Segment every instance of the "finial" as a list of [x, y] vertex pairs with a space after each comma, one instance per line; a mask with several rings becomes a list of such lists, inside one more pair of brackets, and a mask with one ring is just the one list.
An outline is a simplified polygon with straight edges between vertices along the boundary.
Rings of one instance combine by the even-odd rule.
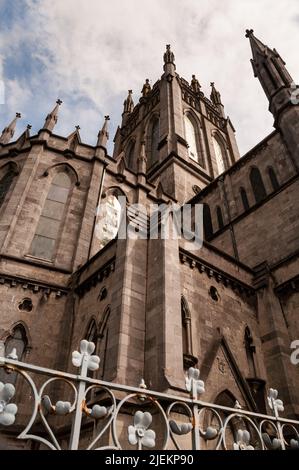
[[27, 125], [27, 129], [30, 130], [32, 129], [32, 125], [28, 124]]
[[254, 32], [254, 30], [252, 29], [246, 29], [246, 32], [245, 37], [248, 38], [252, 37]]
[[104, 117], [104, 122], [101, 130], [99, 131], [98, 136], [97, 146], [106, 147], [108, 139], [109, 139], [108, 124], [109, 120], [110, 122], [110, 117], [111, 116], [107, 115], [105, 116]]
[[52, 132], [54, 128], [57, 123], [58, 119], [58, 113], [59, 107], [62, 103], [63, 102], [59, 99], [57, 99], [56, 104], [56, 105], [52, 111], [52, 112], [49, 113], [46, 118], [43, 129], [47, 129], [48, 131]]
[[217, 91], [215, 87], [215, 83], [213, 82], [210, 83], [212, 89], [211, 93], [210, 98], [213, 103], [213, 104], [217, 106], [222, 104], [221, 100], [221, 96], [219, 91]]
[[128, 90], [128, 95], [125, 101], [124, 102], [124, 113], [131, 113], [133, 111], [134, 107], [134, 103], [132, 97], [133, 92], [132, 90]]
[[164, 54], [164, 62], [165, 64], [170, 63], [174, 64], [175, 58], [175, 57], [172, 51], [171, 52], [171, 47], [169, 43], [167, 46], [166, 44], [166, 52]]
[[21, 113], [16, 113], [16, 115], [14, 119], [12, 121], [3, 131], [0, 137], [0, 144], [4, 145], [10, 142], [14, 135], [16, 126], [16, 123], [19, 118], [21, 118]]
[[80, 129], [81, 129], [79, 125], [76, 125], [75, 128], [78, 132]]

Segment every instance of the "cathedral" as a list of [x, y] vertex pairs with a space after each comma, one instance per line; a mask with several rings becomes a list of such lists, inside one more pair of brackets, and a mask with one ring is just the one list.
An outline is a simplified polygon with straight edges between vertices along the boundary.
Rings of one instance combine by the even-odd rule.
[[[262, 413], [267, 412], [266, 393], [271, 386], [278, 390], [285, 406], [285, 416], [299, 419], [299, 369], [290, 361], [292, 341], [299, 339], [299, 104], [293, 97], [295, 85], [280, 54], [259, 40], [250, 29], [245, 33], [251, 45], [253, 72], [265, 92], [274, 121], [274, 131], [240, 158], [233, 123], [227, 115], [217, 84], [211, 83], [211, 97], [205, 96], [195, 75], [188, 81], [177, 73], [174, 53], [168, 44], [164, 56], [163, 74], [152, 86], [146, 79], [137, 103], [131, 89], [125, 101], [120, 124], [115, 135], [113, 156], [108, 154], [109, 116], [106, 116], [95, 147], [81, 142], [79, 125], [69, 137], [55, 135], [55, 126], [59, 117], [60, 99], [46, 118], [43, 126], [36, 135], [31, 135], [29, 126], [15, 141], [14, 134], [19, 113], [0, 136], [0, 295], [1, 301], [0, 340], [8, 353], [14, 348], [20, 361], [63, 371], [72, 370], [70, 356], [83, 338], [94, 342], [101, 361], [96, 377], [103, 380], [137, 387], [142, 377], [150, 390], [184, 394], [185, 372], [191, 367], [197, 366], [207, 387], [202, 399], [207, 402], [233, 407], [236, 400], [246, 409]], [[203, 205], [203, 245], [194, 251], [184, 238], [117, 237], [117, 228], [121, 216], [118, 200], [121, 195], [125, 201], [126, 217], [134, 227], [134, 215], [129, 208], [135, 203], [146, 209], [138, 214], [138, 228], [146, 233], [150, 232], [147, 209], [154, 205]], [[104, 202], [108, 208], [106, 213], [98, 209]]]

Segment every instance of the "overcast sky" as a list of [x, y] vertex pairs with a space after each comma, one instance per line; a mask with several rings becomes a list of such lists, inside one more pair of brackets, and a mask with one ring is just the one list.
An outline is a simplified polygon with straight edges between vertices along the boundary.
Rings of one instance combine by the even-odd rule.
[[226, 112], [230, 117], [236, 129], [240, 150], [243, 154], [271, 132], [273, 120], [268, 110], [268, 104], [258, 80], [254, 78], [250, 62], [251, 54], [249, 42], [245, 37], [245, 28], [252, 28], [261, 40], [279, 51], [296, 83], [299, 83], [299, 0], [286, 0], [278, 2], [263, 0], [50, 0], [0, 0], [0, 79], [4, 81], [5, 103], [0, 105], [0, 126], [1, 130], [19, 110], [23, 117], [18, 123], [16, 136], [21, 133], [28, 123], [32, 124], [34, 133], [41, 128], [46, 114], [50, 111], [58, 97], [64, 101], [55, 133], [68, 136], [78, 123], [81, 127], [81, 135], [84, 142], [94, 144], [105, 114], [111, 114], [111, 140], [120, 121], [123, 101], [130, 87], [137, 103], [145, 78], [149, 78], [152, 84], [162, 75], [164, 46], [170, 42], [176, 58], [177, 73], [189, 81], [195, 72], [204, 91], [209, 97], [211, 81], [215, 81], [217, 87], [221, 93]]

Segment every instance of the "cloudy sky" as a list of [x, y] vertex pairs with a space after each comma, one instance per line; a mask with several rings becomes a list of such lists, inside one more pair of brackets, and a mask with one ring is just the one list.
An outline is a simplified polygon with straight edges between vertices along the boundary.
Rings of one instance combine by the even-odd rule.
[[29, 122], [33, 127], [32, 132], [36, 132], [42, 125], [45, 117], [59, 96], [64, 102], [55, 132], [62, 135], [69, 135], [78, 123], [81, 127], [82, 140], [95, 145], [97, 133], [105, 114], [111, 114], [111, 139], [120, 120], [123, 101], [129, 88], [133, 89], [135, 101], [138, 101], [145, 78], [149, 78], [152, 84], [161, 76], [165, 44], [170, 43], [176, 57], [177, 72], [189, 81], [195, 72], [205, 93], [210, 94], [209, 85], [212, 80], [221, 92], [226, 111], [235, 126], [240, 150], [242, 155], [271, 131], [273, 119], [267, 109], [268, 105], [258, 80], [254, 79], [250, 62], [251, 53], [248, 40], [244, 36], [246, 28], [253, 28], [256, 35], [268, 45], [277, 49], [287, 63], [288, 68], [296, 83], [299, 83], [299, 0], [284, 0], [280, 2], [269, 0], [50, 0], [0, 0], [0, 79], [4, 85], [5, 100], [0, 100], [0, 129], [4, 127], [17, 111], [22, 112], [22, 120], [18, 121], [17, 135], [21, 133]]

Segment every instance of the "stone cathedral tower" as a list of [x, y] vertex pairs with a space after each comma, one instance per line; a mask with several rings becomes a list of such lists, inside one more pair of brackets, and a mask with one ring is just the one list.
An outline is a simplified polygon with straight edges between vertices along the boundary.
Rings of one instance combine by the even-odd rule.
[[[299, 229], [298, 225], [299, 105], [292, 99], [293, 81], [277, 51], [266, 46], [249, 30], [246, 34], [251, 44], [253, 69], [269, 100], [269, 108], [274, 118], [274, 131], [240, 159], [232, 122], [226, 114], [220, 93], [212, 82], [210, 99], [205, 96], [195, 74], [189, 82], [176, 73], [175, 56], [167, 44], [162, 75], [152, 88], [146, 79], [138, 103], [134, 105], [132, 89], [125, 100], [121, 123], [116, 133], [113, 157], [107, 154], [109, 116], [99, 132], [96, 147], [81, 142], [79, 125], [67, 138], [54, 134], [61, 100], [46, 118], [43, 128], [35, 135], [30, 135], [30, 126], [12, 142], [19, 113], [3, 132], [0, 141], [0, 294], [2, 309], [0, 325], [0, 337], [8, 353], [15, 346], [19, 359], [51, 368], [67, 369], [71, 352], [82, 338], [93, 340], [101, 359], [99, 378], [137, 386], [143, 376], [149, 388], [184, 393], [184, 370], [197, 363], [207, 384], [204, 400], [232, 406], [236, 398], [245, 408], [262, 411], [266, 410], [265, 389], [270, 386], [280, 389], [288, 416], [299, 416], [299, 371], [290, 361], [290, 343], [299, 337], [298, 313], [299, 303]], [[145, 235], [149, 235], [148, 208], [153, 204], [203, 204], [205, 240], [201, 249], [193, 251], [184, 239], [152, 239], [148, 236], [120, 238], [115, 236], [120, 218], [119, 195], [126, 199], [127, 221]], [[97, 208], [104, 200], [110, 212], [100, 216]], [[142, 204], [137, 223], [132, 204]], [[99, 220], [111, 219], [98, 230]]]

